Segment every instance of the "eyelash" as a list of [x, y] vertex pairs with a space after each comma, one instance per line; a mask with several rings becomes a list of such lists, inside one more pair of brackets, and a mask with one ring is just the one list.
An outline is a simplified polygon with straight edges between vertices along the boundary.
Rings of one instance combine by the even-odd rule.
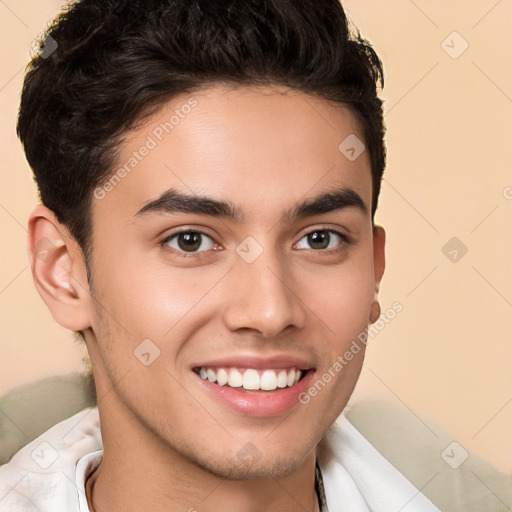
[[[210, 239], [216, 244], [211, 236], [199, 230], [185, 229], [174, 233], [164, 238], [159, 244], [161, 247], [177, 256], [187, 259], [188, 258], [196, 258], [201, 257], [201, 254], [208, 251], [191, 252], [189, 253], [172, 248], [167, 245], [169, 242], [181, 234], [186, 233], [195, 233]], [[340, 243], [341, 247], [337, 249], [318, 249], [320, 250], [310, 249], [311, 251], [323, 254], [333, 254], [342, 252], [346, 249], [346, 245], [351, 243], [349, 239], [343, 232], [328, 228], [320, 228], [309, 231], [302, 236], [297, 243], [304, 238], [313, 233], [318, 232], [325, 232], [339, 236], [343, 242]]]

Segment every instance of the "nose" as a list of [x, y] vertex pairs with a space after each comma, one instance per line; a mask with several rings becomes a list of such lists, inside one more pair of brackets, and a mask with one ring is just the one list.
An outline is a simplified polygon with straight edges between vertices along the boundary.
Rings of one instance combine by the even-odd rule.
[[269, 338], [274, 337], [284, 330], [291, 327], [300, 328], [304, 327], [306, 319], [306, 307], [300, 297], [300, 291], [289, 270], [274, 251], [266, 250], [254, 261], [249, 263], [241, 257], [237, 257], [227, 283], [227, 300], [223, 312], [224, 324], [232, 331], [255, 331], [260, 336]]

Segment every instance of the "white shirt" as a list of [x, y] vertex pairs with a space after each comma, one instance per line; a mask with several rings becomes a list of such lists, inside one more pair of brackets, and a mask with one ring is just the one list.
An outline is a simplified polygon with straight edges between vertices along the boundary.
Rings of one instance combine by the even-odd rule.
[[[8, 463], [0, 467], [0, 512], [90, 512], [85, 495], [85, 481], [102, 460], [102, 445], [97, 408], [88, 408], [59, 423], [17, 452]], [[441, 512], [400, 473], [341, 415], [322, 443], [318, 459], [323, 479], [327, 507], [329, 512]]]

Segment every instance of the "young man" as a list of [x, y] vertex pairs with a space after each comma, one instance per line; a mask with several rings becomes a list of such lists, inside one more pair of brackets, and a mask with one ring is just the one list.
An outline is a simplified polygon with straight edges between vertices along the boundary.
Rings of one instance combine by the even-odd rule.
[[54, 22], [40, 55], [33, 60], [25, 80], [17, 129], [43, 199], [29, 219], [30, 260], [36, 286], [58, 324], [82, 334], [90, 356], [99, 404], [59, 424], [16, 454], [0, 471], [0, 510], [53, 511], [290, 511], [432, 511], [438, 509], [376, 452], [341, 414], [356, 384], [364, 358], [365, 331], [380, 315], [377, 293], [384, 269], [384, 230], [373, 223], [385, 160], [382, 103], [376, 92], [383, 75], [380, 61], [368, 43], [350, 31], [338, 0], [81, 0]]

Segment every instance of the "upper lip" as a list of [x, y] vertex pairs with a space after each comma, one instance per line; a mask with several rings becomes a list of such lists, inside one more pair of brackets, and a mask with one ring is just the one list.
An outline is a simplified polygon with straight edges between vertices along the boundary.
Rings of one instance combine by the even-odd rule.
[[236, 367], [241, 368], [266, 369], [278, 369], [295, 368], [305, 370], [314, 369], [314, 365], [311, 361], [301, 357], [284, 354], [279, 354], [270, 357], [266, 357], [251, 355], [243, 355], [229, 356], [208, 360], [201, 361], [192, 365], [192, 368]]

